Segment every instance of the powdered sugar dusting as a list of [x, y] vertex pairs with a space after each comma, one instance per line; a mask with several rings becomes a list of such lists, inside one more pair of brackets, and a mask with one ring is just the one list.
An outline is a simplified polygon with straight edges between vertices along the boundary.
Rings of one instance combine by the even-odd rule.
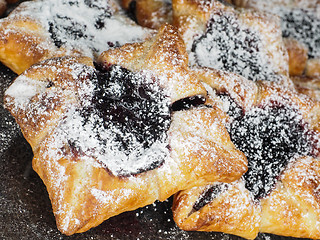
[[[234, 72], [252, 80], [260, 80], [279, 81], [281, 78], [280, 73], [285, 73], [285, 69], [283, 60], [285, 59], [281, 52], [281, 32], [273, 29], [277, 29], [273, 21], [268, 21], [265, 23], [260, 20], [261, 16], [248, 12], [251, 21], [250, 25], [238, 15], [233, 12], [221, 11], [216, 10], [212, 14], [211, 18], [208, 23], [207, 29], [205, 34], [195, 39], [191, 50], [190, 57], [191, 64], [196, 64], [203, 66]], [[265, 35], [264, 31], [269, 33]]]
[[283, 32], [283, 37], [290, 37], [296, 39], [300, 42], [305, 44], [308, 48], [309, 52], [309, 57], [314, 58], [320, 57], [320, 27], [319, 2], [316, 0], [302, 0], [296, 1], [284, 0], [278, 1], [280, 0], [263, 1], [263, 2], [255, 0], [249, 0], [245, 5], [248, 7], [252, 7], [258, 9], [278, 15], [281, 19], [281, 28]]
[[[114, 204], [118, 204], [114, 202], [115, 198], [114, 197], [114, 192], [116, 192], [115, 190], [109, 191], [108, 192], [102, 191], [98, 189], [93, 188], [90, 192], [97, 200], [104, 204], [109, 203]], [[123, 196], [124, 198], [127, 196], [129, 196], [132, 191], [131, 189], [119, 189], [120, 194], [118, 193], [116, 193], [120, 196]]]
[[42, 93], [46, 87], [47, 83], [45, 82], [40, 81], [36, 81], [25, 76], [22, 76], [16, 80], [14, 84], [14, 87], [9, 88], [6, 92], [6, 94], [13, 97], [14, 99], [14, 103], [17, 107], [22, 108], [29, 102], [31, 98], [37, 94]]
[[[127, 92], [133, 90], [129, 88], [125, 89], [123, 83], [119, 82], [121, 78], [117, 79], [122, 73], [120, 68], [115, 67], [109, 75], [104, 75], [98, 80], [96, 76], [91, 76], [94, 83], [95, 88], [85, 85], [80, 88], [79, 93], [84, 92], [87, 96], [80, 98], [82, 102], [80, 108], [76, 107], [71, 107], [64, 118], [60, 123], [55, 132], [55, 145], [60, 146], [55, 149], [60, 149], [58, 153], [53, 151], [50, 155], [51, 158], [59, 158], [67, 154], [85, 159], [89, 157], [97, 160], [101, 166], [109, 170], [115, 175], [131, 175], [152, 167], [153, 168], [160, 164], [168, 155], [166, 132], [155, 132], [156, 138], [152, 135], [155, 129], [148, 129], [153, 126], [145, 125], [143, 118], [153, 119], [155, 113], [161, 117], [155, 119], [167, 125], [168, 120], [160, 116], [169, 116], [169, 98], [159, 98], [159, 89], [153, 81], [145, 75], [134, 75], [133, 84], [138, 88], [140, 96], [138, 102], [133, 101], [127, 102], [128, 94], [139, 94]], [[148, 112], [132, 112], [139, 108], [138, 104], [147, 104]], [[143, 128], [138, 131], [145, 131], [144, 139], [141, 138], [137, 131], [136, 127]], [[152, 83], [155, 89], [143, 91], [142, 87], [147, 85], [152, 88]], [[154, 103], [147, 101], [143, 101], [143, 97], [153, 99]], [[146, 114], [146, 116], [140, 116], [137, 114]], [[96, 81], [103, 81], [99, 83]]]
[[[111, 1], [97, 0], [99, 1], [73, 0], [51, 0], [49, 1], [37, 0], [30, 2], [22, 3], [20, 10], [9, 15], [9, 19], [19, 18], [24, 19], [33, 19], [41, 25], [46, 32], [44, 33], [47, 37], [48, 41], [52, 42], [58, 48], [62, 47], [67, 50], [69, 54], [75, 51], [89, 57], [97, 57], [103, 51], [111, 47], [119, 46], [131, 42], [141, 41], [152, 32], [135, 24], [125, 16], [123, 12], [117, 11], [116, 3]], [[41, 43], [46, 50], [50, 46], [45, 43]], [[19, 29], [7, 29], [6, 32], [15, 31], [19, 31]]]

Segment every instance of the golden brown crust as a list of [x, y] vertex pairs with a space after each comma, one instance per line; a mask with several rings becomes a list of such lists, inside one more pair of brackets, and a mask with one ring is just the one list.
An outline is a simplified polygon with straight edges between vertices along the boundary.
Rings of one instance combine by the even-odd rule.
[[309, 77], [319, 77], [320, 75], [320, 59], [316, 58], [312, 59], [310, 59], [307, 61], [305, 75]]
[[319, 110], [320, 104], [316, 101], [307, 96], [300, 94], [294, 89], [287, 89], [280, 86], [276, 83], [263, 81], [252, 82], [238, 75], [209, 68], [199, 68], [192, 70], [196, 73], [200, 80], [209, 85], [219, 93], [227, 93], [243, 110], [248, 110], [256, 106], [263, 106], [268, 104], [268, 102], [278, 102], [284, 104], [294, 105], [300, 112], [306, 121], [311, 124], [311, 129], [320, 130], [320, 124], [314, 119], [319, 119], [320, 114]]
[[318, 77], [297, 76], [296, 76], [291, 78], [293, 81], [295, 85], [298, 92], [309, 96], [314, 99], [318, 101], [320, 101], [320, 78]]
[[231, 0], [234, 5], [241, 7], [250, 7], [260, 9], [264, 9], [262, 8], [269, 9], [278, 6], [289, 8], [303, 8], [308, 9], [317, 7], [319, 3], [319, 0], [294, 0], [290, 1], [282, 0], [278, 0], [264, 1], [262, 2], [258, 0]]
[[[24, 70], [28, 68], [33, 64], [38, 62], [44, 59], [47, 59], [56, 56], [62, 56], [63, 54], [52, 44], [48, 46], [44, 47], [41, 43], [48, 42], [48, 37], [45, 33], [43, 27], [36, 22], [30, 19], [16, 19], [16, 21], [12, 21], [11, 19], [3, 19], [0, 25], [0, 61], [4, 63], [8, 67], [16, 73], [21, 74]], [[17, 28], [20, 30], [12, 32], [6, 30], [10, 29], [15, 29]]]
[[188, 190], [182, 191], [175, 195], [174, 202], [172, 207], [174, 220], [180, 228], [189, 231], [211, 231], [228, 233], [248, 239], [254, 239], [257, 235], [259, 231], [260, 215], [261, 210], [259, 204], [255, 203], [250, 192], [246, 189], [242, 180], [241, 180], [225, 185], [226, 189], [219, 194], [209, 203], [196, 212], [193, 207], [196, 202], [205, 191], [211, 187], [211, 185], [193, 188]]
[[[20, 102], [17, 98], [11, 96], [9, 91], [4, 98], [4, 104], [15, 118], [21, 129], [26, 139], [30, 144], [33, 150], [37, 149], [39, 144], [56, 125], [65, 111], [66, 111], [69, 105], [78, 101], [75, 91], [78, 83], [85, 80], [80, 78], [75, 80], [71, 74], [71, 68], [75, 61], [89, 66], [93, 66], [93, 61], [89, 58], [84, 57], [82, 58], [56, 58], [48, 60], [44, 63], [39, 65], [34, 65], [34, 67], [27, 70], [22, 77], [15, 81], [16, 89], [21, 92], [19, 97], [23, 98], [30, 93], [24, 91], [31, 91], [30, 86], [39, 92], [27, 101]], [[56, 66], [61, 69], [63, 73], [56, 72], [52, 66]]]
[[[172, 10], [171, 3], [167, 1], [159, 0], [122, 0], [122, 6], [133, 15], [138, 24], [142, 26], [154, 29], [159, 29], [163, 24], [167, 23], [172, 24]], [[134, 7], [130, 6], [134, 5]]]
[[[172, 138], [170, 143], [173, 150], [171, 154], [175, 162], [168, 162], [162, 167], [130, 177], [116, 177], [109, 174], [104, 168], [98, 167], [91, 163], [95, 159], [87, 160], [72, 158], [57, 158], [50, 156], [51, 152], [56, 153], [60, 149], [53, 149], [52, 144], [56, 136], [54, 131], [49, 134], [47, 139], [40, 143], [39, 150], [34, 154], [33, 167], [47, 187], [59, 230], [68, 235], [78, 232], [83, 232], [99, 224], [106, 219], [123, 212], [132, 210], [152, 203], [157, 199], [163, 201], [179, 190], [198, 185], [202, 185], [209, 181], [222, 180], [231, 181], [240, 177], [246, 168], [241, 167], [238, 160], [244, 157], [240, 152], [235, 153], [233, 149], [225, 150], [213, 143], [209, 135], [199, 143], [194, 142], [193, 139], [201, 139], [202, 135], [196, 136], [194, 131], [180, 133], [181, 129], [172, 128], [169, 134]], [[212, 109], [206, 111], [196, 110], [192, 112], [179, 113], [179, 119], [198, 119], [199, 123], [193, 122], [196, 128], [202, 127], [204, 123], [195, 115], [200, 114], [207, 118], [208, 111], [212, 117], [216, 114]], [[221, 138], [222, 143], [234, 148], [231, 142], [226, 142]], [[220, 136], [215, 135], [215, 140], [219, 140]], [[176, 120], [174, 115], [173, 126]], [[195, 144], [201, 145], [199, 149]], [[205, 120], [213, 121], [214, 118]], [[209, 131], [206, 127], [203, 131]], [[177, 125], [181, 125], [180, 121]]]
[[304, 45], [300, 43], [296, 40], [291, 38], [284, 38], [284, 43], [287, 49], [289, 58], [289, 74], [292, 76], [302, 75], [304, 72], [307, 63], [308, 57], [308, 50]]
[[[33, 167], [45, 184], [49, 194], [59, 230], [65, 234], [70, 235], [77, 232], [83, 232], [99, 224], [106, 219], [125, 211], [129, 211], [152, 203], [156, 200], [164, 200], [178, 191], [215, 181], [224, 181], [229, 182], [239, 179], [247, 169], [246, 157], [232, 143], [223, 123], [226, 116], [219, 108], [196, 108], [172, 113], [171, 123], [167, 133], [168, 139], [169, 153], [163, 164], [153, 169], [127, 176], [119, 176], [115, 174], [102, 164], [98, 155], [83, 154], [72, 147], [71, 141], [74, 141], [68, 131], [73, 124], [80, 123], [81, 119], [75, 119], [75, 113], [72, 109], [81, 108], [91, 83], [90, 77], [95, 71], [91, 59], [66, 57], [46, 61], [34, 66], [18, 77], [6, 93], [6, 101], [5, 106], [10, 110], [21, 126], [23, 133], [31, 144], [34, 152]], [[110, 64], [116, 64], [135, 72], [146, 70], [151, 72], [155, 76], [165, 78], [171, 77], [178, 81], [181, 71], [188, 80], [181, 80], [187, 90], [178, 94], [173, 94], [175, 100], [190, 96], [193, 92], [187, 88], [196, 88], [195, 95], [204, 93], [203, 88], [194, 75], [188, 76], [190, 70], [186, 67], [186, 60], [178, 35], [174, 33], [174, 28], [166, 26], [155, 38], [142, 44], [127, 45], [121, 48], [107, 52], [102, 56], [117, 60], [104, 62]], [[43, 105], [37, 100], [42, 98], [47, 103], [46, 107], [52, 106], [53, 110], [44, 108], [45, 117], [35, 110], [38, 104]], [[131, 61], [114, 58], [112, 54], [125, 57], [128, 49], [138, 53], [129, 57]], [[19, 84], [25, 84], [31, 91], [20, 99]], [[168, 61], [170, 52], [176, 55], [176, 59], [182, 60], [178, 62]], [[166, 90], [171, 87], [165, 79], [163, 86]], [[144, 61], [149, 61], [153, 67], [146, 65], [138, 65]], [[31, 116], [25, 121], [19, 119], [27, 115]], [[169, 70], [169, 74], [161, 74]]]
[[[280, 29], [280, 19], [269, 14], [248, 9], [237, 9], [231, 6], [225, 5], [218, 1], [181, 0], [173, 0], [173, 24], [177, 26], [186, 44], [191, 61], [191, 65], [207, 66], [213, 68], [221, 68], [221, 64], [217, 59], [207, 60], [201, 58], [201, 61], [197, 60], [197, 55], [194, 51], [194, 42], [202, 37], [206, 35], [207, 28], [210, 23], [211, 19], [217, 18], [217, 22], [231, 21], [236, 25], [247, 29], [241, 34], [246, 34], [245, 31], [251, 31], [259, 37], [259, 50], [263, 56], [264, 61], [267, 61], [268, 68], [273, 69], [271, 74], [268, 75], [268, 79], [272, 78], [272, 74], [276, 75], [280, 84], [290, 87], [291, 83], [288, 77], [288, 56], [282, 40], [282, 33]], [[255, 76], [253, 72], [247, 73], [248, 69], [238, 72], [238, 74], [246, 74], [246, 77], [259, 78], [255, 80], [267, 80], [259, 75]], [[225, 50], [219, 49], [213, 52], [211, 56]], [[223, 42], [230, 38], [227, 33], [224, 40], [221, 36]], [[205, 52], [205, 56], [210, 59], [210, 53]], [[201, 46], [200, 55], [204, 50], [205, 46]], [[232, 35], [236, 32], [231, 29], [229, 34]], [[244, 64], [249, 65], [248, 58]], [[233, 50], [236, 55], [238, 50]], [[232, 46], [237, 43], [233, 43], [229, 45]], [[213, 48], [213, 45], [207, 48]], [[219, 19], [223, 17], [227, 19]], [[224, 29], [222, 25], [220, 29]]]
[[239, 75], [218, 70], [209, 68], [196, 68], [192, 70], [198, 77], [202, 81], [207, 84], [220, 94], [226, 93], [230, 95], [235, 102], [241, 106], [246, 110], [251, 108], [255, 105], [257, 101], [257, 97], [259, 89], [257, 84], [253, 81], [249, 81], [243, 77], [239, 76]]
[[134, 71], [145, 70], [150, 70], [160, 75], [165, 76], [165, 81], [161, 83], [165, 86], [170, 87], [170, 96], [173, 102], [181, 98], [181, 96], [186, 97], [194, 95], [206, 95], [206, 91], [195, 75], [188, 70], [188, 59], [184, 43], [176, 29], [172, 25], [164, 24], [159, 30], [157, 35], [153, 38], [143, 43], [127, 44], [120, 48], [109, 50], [101, 54], [97, 62], [105, 66], [116, 64]]
[[320, 239], [320, 234], [319, 230], [320, 226], [320, 200], [319, 195], [320, 173], [320, 160], [309, 157], [305, 157], [300, 159], [290, 166], [283, 174], [275, 189], [268, 198], [261, 201], [262, 209], [261, 226], [260, 231], [286, 236], [305, 238]]
[[[100, 2], [101, 6], [89, 8], [85, 3], [69, 5], [65, 2], [60, 1], [47, 2], [40, 0], [23, 2], [11, 12], [9, 16], [0, 20], [0, 61], [16, 73], [20, 74], [32, 65], [46, 59], [54, 57], [69, 56], [87, 56], [95, 59], [102, 51], [107, 49], [111, 46], [118, 44], [122, 45], [126, 42], [142, 41], [144, 38], [153, 34], [151, 30], [145, 29], [137, 25], [126, 17], [122, 12], [118, 11], [118, 4], [111, 0], [110, 1]], [[104, 11], [105, 17], [102, 21], [101, 26], [97, 26], [95, 22], [100, 13], [99, 11]], [[110, 34], [107, 25], [109, 24], [117, 25], [120, 30], [116, 33]], [[81, 14], [82, 11], [90, 13], [87, 18], [82, 18], [80, 24], [74, 14]], [[78, 35], [71, 31], [70, 26], [77, 26]], [[60, 17], [66, 19], [66, 21], [59, 21]], [[129, 31], [131, 27], [135, 29]], [[72, 7], [76, 9], [69, 9]], [[47, 13], [42, 14], [43, 11]]]
[[[174, 197], [173, 209], [174, 219], [180, 228], [190, 231], [219, 231], [237, 235], [245, 238], [252, 239], [256, 237], [259, 231], [280, 235], [318, 239], [319, 235], [320, 217], [319, 219], [320, 206], [319, 202], [320, 160], [306, 156], [294, 160], [280, 176], [275, 187], [270, 194], [260, 200], [261, 206], [249, 200], [251, 195], [245, 187], [239, 188], [239, 182], [229, 183], [227, 190], [221, 193], [200, 209], [194, 209], [195, 203], [201, 199], [201, 195], [207, 187], [198, 187], [180, 192]], [[315, 131], [315, 138], [319, 137], [320, 127], [319, 123], [320, 111], [319, 103], [306, 96], [290, 90], [282, 88], [277, 84], [268, 82], [252, 82], [236, 75], [207, 68], [205, 69], [195, 69], [199, 78], [213, 88], [216, 94], [226, 93], [246, 112], [253, 108], [266, 106], [275, 102], [281, 104], [294, 106], [299, 112], [308, 125], [310, 131]]]

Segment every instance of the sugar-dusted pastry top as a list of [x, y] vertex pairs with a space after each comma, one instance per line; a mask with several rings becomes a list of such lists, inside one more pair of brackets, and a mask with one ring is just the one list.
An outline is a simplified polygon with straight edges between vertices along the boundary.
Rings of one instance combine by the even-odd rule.
[[[131, 42], [141, 41], [153, 32], [136, 24], [125, 15], [120, 9], [116, 2], [100, 0], [96, 1], [72, 0], [73, 1], [60, 0], [56, 1], [52, 0], [46, 1], [41, 0], [22, 2], [10, 15], [0, 21], [0, 59], [14, 71], [20, 73], [35, 62], [55, 56], [68, 55], [81, 55], [96, 58], [102, 51]], [[28, 66], [24, 66], [23, 60], [28, 62]]]
[[319, 6], [319, 2], [316, 0], [295, 0], [297, 1], [280, 0], [264, 1], [262, 2], [254, 0], [243, 1], [234, 1], [240, 6], [253, 8], [258, 9], [278, 15], [281, 19], [281, 28], [283, 32], [283, 37], [290, 37], [296, 39], [307, 46], [309, 50], [309, 57], [314, 58], [314, 57], [319, 58], [320, 56], [320, 48], [319, 44], [320, 34], [320, 20], [318, 12]]
[[278, 178], [283, 171], [292, 160], [300, 156], [312, 156], [316, 157], [319, 153], [319, 147], [315, 141], [315, 134], [308, 128], [308, 124], [303, 118], [296, 107], [275, 102], [260, 107], [256, 107], [252, 109], [243, 116], [240, 116], [233, 121], [230, 127], [230, 131], [231, 139], [240, 150], [244, 152], [248, 159], [248, 170], [244, 175], [246, 188], [251, 191], [255, 198], [263, 198], [267, 196], [274, 187]]
[[157, 200], [163, 201], [178, 191], [216, 181], [230, 182], [239, 179], [247, 169], [247, 159], [233, 144], [225, 127], [226, 115], [219, 108], [202, 106], [206, 99], [206, 90], [200, 81], [188, 67], [183, 41], [174, 27], [165, 24], [156, 36], [142, 43], [127, 44], [121, 47], [104, 52], [95, 66], [89, 57], [63, 57], [50, 59], [34, 65], [18, 77], [5, 93], [5, 105], [15, 118], [34, 152], [33, 167], [44, 182], [49, 194], [59, 230], [67, 235], [88, 230], [115, 215], [150, 204]]
[[121, 0], [121, 4], [126, 11], [132, 19], [136, 21], [140, 25], [146, 27], [153, 28], [151, 29], [156, 29], [160, 28], [162, 24], [168, 23], [172, 24], [172, 4], [171, 0]]
[[[181, 228], [187, 230], [210, 231], [221, 231], [251, 239], [255, 238], [259, 231], [280, 235], [296, 237], [319, 238], [319, 226], [320, 226], [318, 189], [320, 176], [319, 168], [320, 164], [320, 131], [319, 127], [320, 107], [319, 103], [304, 95], [291, 90], [286, 90], [275, 83], [265, 82], [252, 82], [234, 74], [206, 68], [195, 70], [200, 78], [214, 89], [208, 92], [215, 98], [220, 98], [222, 102], [219, 106], [230, 116], [226, 125], [232, 141], [246, 156], [248, 160], [248, 171], [243, 175], [242, 182], [235, 182], [231, 184], [225, 184], [217, 183], [206, 187], [190, 189], [177, 194], [173, 205], [174, 219]], [[306, 210], [311, 215], [305, 215]], [[283, 225], [278, 223], [289, 222]], [[232, 211], [232, 217], [228, 216]]]
[[245, 183], [243, 179], [229, 183], [225, 183], [217, 182], [206, 186], [196, 187], [183, 191], [182, 191], [175, 195], [172, 209], [175, 222], [183, 229], [189, 231], [223, 232], [249, 239], [254, 239], [258, 235], [261, 216], [261, 208], [250, 193], [245, 187]]
[[279, 19], [270, 14], [246, 9], [237, 9], [230, 5], [222, 3], [218, 1], [183, 1], [173, 0], [174, 18], [174, 22], [179, 28], [187, 45], [190, 59], [190, 64], [219, 69], [239, 74], [251, 80], [264, 80], [280, 82], [287, 82], [288, 71], [287, 56], [282, 40], [282, 34]]

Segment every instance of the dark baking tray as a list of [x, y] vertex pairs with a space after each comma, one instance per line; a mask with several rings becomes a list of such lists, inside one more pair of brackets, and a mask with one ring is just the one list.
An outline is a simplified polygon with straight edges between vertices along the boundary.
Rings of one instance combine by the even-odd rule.
[[[52, 212], [50, 201], [44, 185], [39, 177], [33, 170], [31, 164], [33, 155], [30, 147], [24, 138], [19, 128], [14, 119], [10, 114], [3, 106], [3, 96], [5, 91], [16, 76], [13, 72], [1, 64], [0, 65], [0, 157], [0, 239], [8, 240], [25, 239], [41, 240], [50, 239], [64, 239], [77, 240], [90, 239], [95, 240], [106, 239], [181, 239], [200, 240], [204, 239], [223, 240], [238, 240], [242, 238], [221, 233], [187, 232], [178, 229], [172, 218], [171, 207], [172, 200], [171, 198], [164, 202], [158, 202], [135, 211], [129, 212], [110, 218], [97, 227], [84, 233], [74, 235], [69, 237], [62, 234], [56, 228], [54, 216]], [[265, 234], [260, 234], [257, 239], [262, 240], [284, 240], [295, 239]]]

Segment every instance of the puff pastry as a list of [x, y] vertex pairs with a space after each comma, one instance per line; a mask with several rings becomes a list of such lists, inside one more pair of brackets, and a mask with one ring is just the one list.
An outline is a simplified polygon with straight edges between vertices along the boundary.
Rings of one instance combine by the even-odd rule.
[[[288, 38], [286, 37], [292, 38], [298, 41], [306, 47], [308, 51], [308, 58], [313, 61], [314, 58], [319, 64], [320, 52], [319, 42], [320, 40], [320, 18], [319, 13], [320, 5], [318, 0], [309, 0], [305, 1], [297, 0], [289, 1], [279, 0], [263, 1], [263, 2], [255, 0], [237, 0], [233, 2], [239, 6], [247, 8], [252, 8], [261, 10], [272, 13], [278, 15], [281, 19], [281, 28], [283, 33], [283, 37]], [[318, 74], [320, 70], [318, 68]]]
[[124, 43], [141, 41], [152, 34], [151, 31], [137, 25], [126, 16], [120, 9], [116, 2], [102, 0], [94, 1], [74, 0], [70, 1], [64, 0], [35, 0], [21, 3], [8, 17], [0, 20], [0, 61], [17, 73], [21, 73], [33, 64], [42, 60], [65, 55], [82, 56], [87, 56], [95, 59], [103, 51], [111, 47], [123, 45]]
[[156, 29], [160, 28], [162, 24], [168, 23], [172, 23], [172, 6], [171, 1], [165, 0], [122, 0], [121, 3], [123, 7], [139, 25], [146, 27], [153, 28], [151, 29]]
[[234, 74], [208, 69], [196, 69], [196, 74], [205, 82], [215, 89], [214, 93], [223, 100], [222, 109], [230, 115], [230, 121], [227, 126], [232, 141], [248, 157], [248, 170], [243, 177], [243, 182], [239, 181], [231, 184], [216, 183], [213, 187], [211, 186], [182, 191], [176, 195], [173, 205], [174, 219], [182, 229], [205, 231], [222, 231], [253, 240], [259, 232], [263, 232], [286, 236], [310, 238], [316, 239], [320, 238], [319, 228], [320, 224], [320, 201], [318, 195], [320, 179], [319, 136], [320, 131], [319, 116], [320, 104], [305, 95], [281, 88], [274, 83], [266, 82], [252, 82]]
[[294, 76], [296, 77], [292, 77], [292, 79], [296, 86], [297, 91], [303, 94], [305, 94], [318, 101], [320, 101], [320, 77], [316, 77], [298, 76]]
[[[142, 43], [127, 44], [122, 47], [104, 52], [99, 59], [98, 67], [95, 68], [90, 58], [82, 57], [70, 57], [56, 58], [34, 65], [17, 78], [6, 92], [5, 105], [15, 117], [34, 152], [33, 167], [46, 185], [52, 204], [53, 210], [59, 230], [68, 235], [85, 231], [96, 226], [106, 219], [125, 211], [133, 210], [158, 200], [162, 201], [178, 191], [215, 181], [223, 181], [230, 182], [240, 178], [247, 169], [247, 160], [243, 153], [235, 148], [223, 123], [226, 117], [225, 113], [218, 108], [199, 107], [205, 100], [206, 90], [193, 73], [188, 69], [186, 55], [182, 39], [172, 26], [165, 25], [154, 38]], [[29, 90], [21, 92], [22, 87]]]
[[191, 65], [214, 68], [237, 73], [251, 80], [262, 80], [275, 81], [287, 86], [292, 86], [291, 82], [288, 78], [288, 56], [282, 40], [282, 33], [280, 27], [280, 19], [269, 14], [247, 9], [237, 9], [230, 5], [222, 3], [218, 1], [178, 0], [173, 0], [173, 23], [179, 28], [186, 43]]

